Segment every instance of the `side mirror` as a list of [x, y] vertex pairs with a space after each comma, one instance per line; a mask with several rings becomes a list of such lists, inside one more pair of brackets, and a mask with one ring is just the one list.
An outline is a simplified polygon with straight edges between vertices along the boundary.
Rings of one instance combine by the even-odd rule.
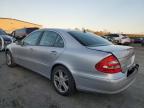
[[18, 45], [23, 46], [24, 44], [24, 42], [22, 41], [17, 40], [16, 43]]

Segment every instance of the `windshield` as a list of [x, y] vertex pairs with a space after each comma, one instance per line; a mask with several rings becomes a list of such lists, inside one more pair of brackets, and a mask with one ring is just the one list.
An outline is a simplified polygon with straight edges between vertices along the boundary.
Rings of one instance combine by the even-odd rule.
[[94, 47], [97, 46], [103, 46], [112, 45], [112, 43], [105, 39], [92, 33], [86, 33], [88, 32], [84, 33], [86, 32], [74, 31], [69, 31], [71, 32], [67, 32], [80, 43], [84, 46]]
[[6, 33], [2, 30], [0, 30], [0, 35], [6, 35]]

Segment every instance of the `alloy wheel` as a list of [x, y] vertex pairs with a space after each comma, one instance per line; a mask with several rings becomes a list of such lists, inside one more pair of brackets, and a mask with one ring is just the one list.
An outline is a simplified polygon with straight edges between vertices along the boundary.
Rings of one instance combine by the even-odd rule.
[[67, 75], [61, 70], [57, 70], [54, 75], [54, 84], [56, 88], [59, 92], [63, 93], [67, 92], [69, 88], [68, 81], [69, 80]]

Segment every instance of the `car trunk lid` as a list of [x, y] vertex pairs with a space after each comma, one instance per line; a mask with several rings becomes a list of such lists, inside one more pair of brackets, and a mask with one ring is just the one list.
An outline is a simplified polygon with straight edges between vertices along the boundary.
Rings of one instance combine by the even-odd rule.
[[116, 56], [120, 63], [123, 71], [124, 72], [130, 67], [134, 64], [135, 55], [134, 54], [134, 48], [132, 47], [127, 46], [113, 45], [109, 45], [107, 46], [102, 46], [92, 47], [88, 47], [89, 49], [102, 51], [106, 52], [111, 53], [115, 56]]

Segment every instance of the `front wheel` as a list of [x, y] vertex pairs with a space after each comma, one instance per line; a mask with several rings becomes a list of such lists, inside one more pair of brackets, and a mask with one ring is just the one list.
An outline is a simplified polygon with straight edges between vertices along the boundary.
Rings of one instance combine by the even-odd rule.
[[14, 67], [15, 65], [14, 60], [11, 53], [8, 51], [6, 53], [6, 64], [10, 67]]
[[66, 67], [60, 66], [58, 66], [54, 68], [52, 72], [52, 82], [55, 89], [58, 93], [64, 96], [66, 96], [74, 94], [76, 90], [75, 87], [75, 82], [71, 74], [68, 70], [69, 69], [64, 68]]

